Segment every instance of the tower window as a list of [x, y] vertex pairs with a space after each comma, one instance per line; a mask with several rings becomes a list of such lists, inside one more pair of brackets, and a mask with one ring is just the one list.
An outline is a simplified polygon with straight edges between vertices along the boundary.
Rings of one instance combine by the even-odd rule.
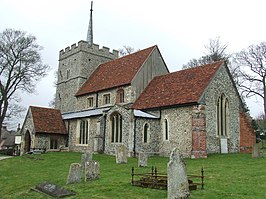
[[218, 136], [228, 136], [229, 128], [229, 104], [228, 100], [223, 93], [218, 99], [217, 102], [217, 132]]
[[122, 143], [122, 117], [119, 113], [115, 113], [113, 114], [112, 114], [110, 118], [111, 122], [111, 142], [114, 143]]
[[71, 78], [70, 77], [70, 69], [68, 69], [67, 72], [67, 79]]

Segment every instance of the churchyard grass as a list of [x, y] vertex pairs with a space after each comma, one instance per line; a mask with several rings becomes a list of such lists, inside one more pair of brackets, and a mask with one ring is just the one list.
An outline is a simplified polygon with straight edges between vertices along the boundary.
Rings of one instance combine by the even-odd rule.
[[[81, 153], [67, 152], [50, 152], [46, 154], [36, 155], [27, 155], [20, 157], [16, 157], [0, 161], [0, 199], [13, 199], [17, 198], [24, 199], [44, 199], [48, 196], [29, 190], [34, 186], [45, 181], [62, 186], [77, 193], [77, 195], [67, 198], [99, 198], [103, 199], [112, 198], [167, 198], [167, 191], [136, 187], [131, 185], [131, 167], [134, 166], [139, 173], [150, 172], [152, 164], [157, 167], [159, 173], [166, 173], [169, 158], [159, 157], [150, 157], [148, 160], [148, 167], [144, 168], [137, 168], [138, 163], [136, 158], [129, 158], [127, 164], [115, 164], [115, 156], [101, 155], [93, 155], [93, 159], [99, 161], [100, 165], [100, 179], [90, 182], [83, 182], [65, 185], [70, 164], [75, 162], [79, 163], [81, 159]], [[250, 154], [235, 154], [217, 155], [211, 155], [206, 159], [198, 159], [196, 160], [186, 159], [187, 170], [188, 174], [192, 174], [199, 175], [202, 165], [205, 171], [205, 190], [200, 190], [192, 191], [190, 198], [195, 199], [207, 198], [212, 199], [219, 198], [223, 199], [228, 198], [240, 199], [247, 198], [262, 199], [266, 197], [266, 158], [261, 158], [253, 159]]]

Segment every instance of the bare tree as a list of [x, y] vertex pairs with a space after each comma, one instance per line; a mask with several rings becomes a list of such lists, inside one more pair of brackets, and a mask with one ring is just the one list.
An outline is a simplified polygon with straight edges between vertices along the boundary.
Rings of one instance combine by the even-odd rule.
[[246, 97], [258, 96], [263, 99], [264, 105], [264, 115], [266, 115], [266, 42], [263, 42], [258, 45], [252, 45], [238, 53], [237, 52], [234, 56], [233, 62], [234, 60], [235, 67], [238, 71], [238, 79], [236, 82], [238, 85], [240, 92]]
[[216, 61], [220, 61], [222, 60], [226, 62], [229, 66], [229, 59], [231, 56], [231, 55], [226, 53], [226, 50], [228, 46], [227, 44], [222, 44], [219, 37], [214, 38], [216, 39], [210, 39], [208, 44], [204, 46], [207, 51], [204, 56], [203, 56], [198, 59], [191, 59], [188, 63], [183, 65], [183, 69], [190, 68], [202, 65], [211, 63]]
[[6, 117], [9, 116], [15, 115], [21, 108], [18, 103], [18, 99], [16, 94], [20, 91], [31, 93], [34, 91], [36, 83], [39, 79], [47, 74], [48, 66], [42, 63], [40, 52], [43, 48], [36, 43], [36, 37], [29, 35], [24, 31], [9, 29], [7, 29], [0, 33], [0, 137], [3, 122]]
[[133, 47], [124, 45], [123, 48], [118, 49], [119, 53], [119, 55], [120, 57], [131, 54], [136, 51], [135, 50]]

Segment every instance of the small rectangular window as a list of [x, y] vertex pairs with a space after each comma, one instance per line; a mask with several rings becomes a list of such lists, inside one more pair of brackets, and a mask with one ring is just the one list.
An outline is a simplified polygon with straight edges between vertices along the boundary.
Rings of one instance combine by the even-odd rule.
[[110, 104], [110, 94], [104, 94], [103, 97], [103, 104]]
[[88, 99], [87, 97], [87, 108], [93, 107], [93, 97], [89, 97]]

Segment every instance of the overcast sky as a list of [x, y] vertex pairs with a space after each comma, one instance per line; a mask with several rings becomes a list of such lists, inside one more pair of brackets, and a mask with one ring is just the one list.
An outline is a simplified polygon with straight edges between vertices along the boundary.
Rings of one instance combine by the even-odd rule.
[[[146, 48], [157, 44], [166, 63], [171, 72], [176, 71], [181, 69], [183, 64], [187, 63], [190, 59], [202, 56], [205, 50], [204, 45], [207, 44], [210, 38], [220, 37], [221, 43], [228, 43], [228, 53], [238, 52], [252, 44], [258, 44], [265, 40], [266, 33], [265, 16], [266, 0], [225, 0], [221, 1], [209, 0], [165, 0], [161, 1], [153, 0], [93, 0], [93, 25], [94, 43], [114, 49], [118, 49], [125, 45], [138, 49]], [[50, 65], [51, 69], [48, 76], [38, 83], [35, 95], [22, 94], [22, 103], [26, 108], [30, 105], [48, 106], [49, 101], [51, 101], [55, 92], [54, 81], [55, 83], [55, 72], [58, 66], [59, 51], [64, 48], [86, 38], [89, 21], [90, 0], [0, 0], [0, 32], [7, 28], [19, 29], [27, 32], [37, 37], [37, 42], [44, 47], [42, 54], [43, 62]], [[250, 109], [251, 115], [256, 117], [261, 111], [262, 103], [255, 99], [247, 101]]]

